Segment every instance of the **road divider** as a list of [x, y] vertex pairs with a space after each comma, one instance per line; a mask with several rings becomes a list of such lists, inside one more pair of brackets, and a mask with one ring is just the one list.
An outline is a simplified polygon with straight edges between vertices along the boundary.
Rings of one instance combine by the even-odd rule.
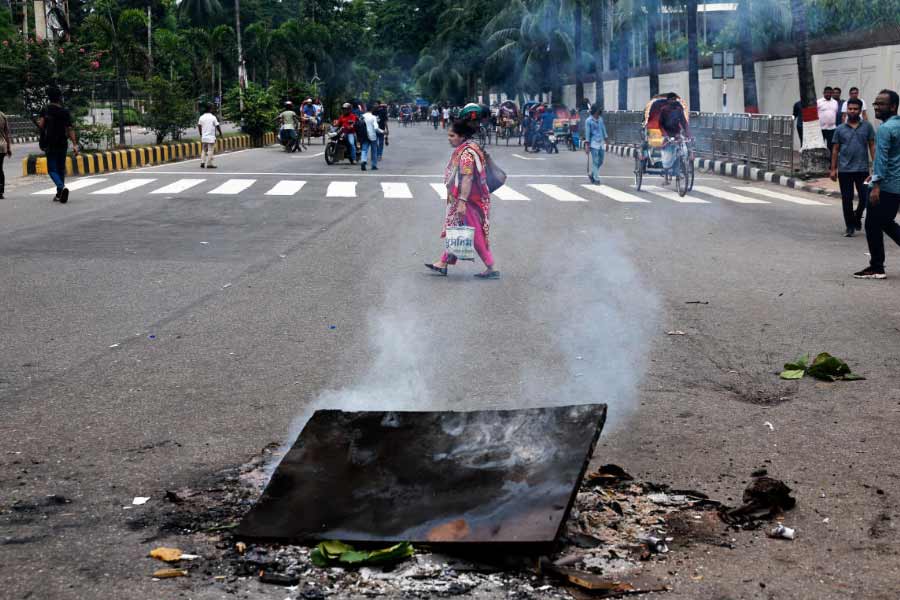
[[[66, 175], [86, 175], [118, 171], [192, 159], [200, 157], [201, 145], [200, 141], [190, 141], [97, 152], [82, 153], [76, 156], [70, 155], [66, 157]], [[251, 135], [237, 134], [219, 138], [216, 143], [216, 154], [253, 147]], [[23, 159], [23, 175], [47, 175], [46, 157], [42, 156], [30, 156]], [[276, 141], [274, 133], [265, 133], [262, 139], [262, 146], [274, 144]]]

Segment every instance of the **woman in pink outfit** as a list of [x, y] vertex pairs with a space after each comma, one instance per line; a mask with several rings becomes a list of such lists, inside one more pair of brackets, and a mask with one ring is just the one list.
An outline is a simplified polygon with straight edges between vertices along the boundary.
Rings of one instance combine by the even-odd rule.
[[[490, 249], [489, 236], [490, 194], [485, 175], [485, 156], [483, 150], [471, 138], [477, 132], [478, 120], [459, 120], [453, 122], [448, 132], [448, 140], [454, 149], [445, 172], [445, 184], [448, 190], [445, 217], [441, 237], [446, 237], [446, 227], [466, 225], [475, 229], [474, 242], [475, 250], [486, 266], [486, 270], [474, 276], [483, 279], [499, 279], [500, 275]], [[426, 267], [443, 275], [447, 275], [449, 265], [455, 264], [457, 260], [455, 256], [445, 251], [439, 260], [433, 263], [425, 263]]]

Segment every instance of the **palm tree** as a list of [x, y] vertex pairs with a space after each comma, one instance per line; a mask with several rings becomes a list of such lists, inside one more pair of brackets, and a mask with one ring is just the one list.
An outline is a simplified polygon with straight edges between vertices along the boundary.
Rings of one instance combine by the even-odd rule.
[[268, 87], [269, 83], [271, 56], [272, 36], [272, 31], [268, 24], [261, 22], [254, 22], [246, 28], [244, 33], [247, 41], [246, 55], [250, 60], [253, 70], [253, 75], [252, 79], [257, 83], [257, 69], [260, 65], [263, 70], [263, 86]]
[[751, 26], [750, 0], [739, 0], [738, 15], [740, 34], [740, 48], [743, 84], [745, 112], [753, 114], [759, 113], [752, 41]]
[[200, 27], [208, 27], [222, 16], [223, 12], [223, 7], [220, 0], [182, 0], [178, 6], [179, 13], [186, 17], [193, 25]]
[[560, 25], [560, 5], [550, 0], [544, 0], [532, 9], [521, 0], [513, 0], [484, 27], [488, 34], [486, 45], [493, 50], [487, 57], [488, 63], [516, 60], [519, 89], [537, 89], [541, 91], [550, 91], [555, 100], [561, 97], [562, 82], [558, 65], [567, 63], [575, 58], [574, 41]]
[[603, 49], [605, 33], [606, 19], [606, 0], [590, 0], [590, 12], [592, 40], [592, 49], [594, 68], [595, 94], [595, 104], [603, 108], [605, 103], [603, 75], [604, 67], [604, 56]]
[[615, 16], [616, 30], [618, 31], [616, 64], [618, 79], [618, 100], [617, 104], [618, 110], [628, 110], [628, 87], [630, 72], [630, 51], [633, 33], [633, 24], [637, 22], [638, 9], [632, 0], [619, 1]]
[[830, 162], [827, 148], [822, 135], [817, 115], [817, 108], [815, 86], [808, 39], [805, 0], [791, 0], [792, 20], [792, 33], [797, 56], [800, 99], [801, 105], [805, 111], [815, 116], [808, 121], [804, 118], [803, 137], [801, 151], [801, 169], [805, 175], [816, 175], [826, 173]]
[[110, 6], [106, 5], [106, 11], [99, 10], [89, 15], [84, 22], [85, 29], [91, 32], [99, 48], [106, 50], [113, 56], [115, 63], [117, 107], [119, 126], [119, 145], [125, 145], [125, 128], [124, 110], [121, 85], [123, 78], [127, 76], [130, 65], [137, 63], [139, 57], [146, 57], [147, 50], [143, 43], [145, 38], [147, 23], [145, 13], [137, 9], [126, 9], [114, 16]]
[[700, 112], [699, 62], [699, 57], [697, 27], [697, 0], [687, 0], [687, 21], [688, 55], [689, 93], [689, 111]]
[[[218, 95], [221, 99], [222, 83], [222, 66], [223, 60], [227, 60], [235, 54], [236, 37], [235, 31], [230, 25], [218, 25], [212, 31], [210, 35], [211, 48], [210, 49], [211, 59], [214, 65], [217, 65], [219, 78], [218, 85]], [[215, 89], [215, 81], [213, 83]]]

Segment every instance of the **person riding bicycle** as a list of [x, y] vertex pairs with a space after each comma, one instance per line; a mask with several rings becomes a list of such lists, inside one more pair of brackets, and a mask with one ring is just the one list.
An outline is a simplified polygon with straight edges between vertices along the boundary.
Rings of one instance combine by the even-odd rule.
[[351, 112], [352, 106], [349, 102], [345, 102], [342, 106], [341, 116], [337, 119], [336, 123], [341, 129], [349, 148], [351, 165], [356, 162], [356, 124], [358, 120], [357, 116]]
[[[659, 121], [662, 132], [667, 138], [676, 138], [680, 136], [690, 137], [687, 119], [684, 112], [684, 108], [677, 94], [671, 92], [666, 95], [666, 104], [661, 108]], [[678, 175], [678, 166], [676, 162], [677, 152], [677, 145], [671, 142], [665, 144], [662, 149], [662, 156], [663, 168], [667, 170], [674, 168], [672, 173], [673, 177]]]
[[289, 143], [295, 144], [298, 136], [298, 130], [300, 123], [297, 113], [293, 109], [293, 105], [291, 101], [286, 101], [284, 105], [284, 111], [280, 113], [277, 119], [280, 126], [280, 139], [283, 144]]

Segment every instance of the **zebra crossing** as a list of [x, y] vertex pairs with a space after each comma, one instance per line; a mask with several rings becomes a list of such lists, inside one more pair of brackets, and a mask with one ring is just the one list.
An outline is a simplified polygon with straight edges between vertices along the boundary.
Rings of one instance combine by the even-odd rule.
[[[104, 196], [146, 192], [157, 196], [182, 194], [186, 192], [199, 195], [233, 196], [248, 192], [261, 192], [263, 196], [322, 198], [324, 189], [324, 197], [338, 199], [356, 198], [362, 195], [380, 197], [387, 200], [409, 200], [433, 198], [431, 194], [422, 191], [430, 188], [438, 198], [445, 198], [447, 192], [443, 183], [420, 181], [381, 181], [373, 185], [369, 181], [343, 180], [311, 183], [301, 179], [237, 178], [217, 179], [213, 178], [191, 177], [168, 180], [146, 177], [132, 178], [115, 182], [111, 177], [79, 178], [67, 184], [71, 191], [84, 190], [84, 194]], [[719, 188], [697, 184], [687, 196], [679, 196], [673, 189], [646, 185], [638, 192], [628, 183], [620, 187], [606, 184], [521, 183], [517, 181], [497, 189], [492, 196], [497, 201], [519, 202], [550, 201], [565, 203], [586, 203], [609, 202], [625, 204], [643, 204], [666, 203], [708, 205], [719, 202], [747, 205], [765, 205], [785, 203], [803, 206], [834, 206], [835, 204], [813, 199], [798, 193], [793, 193], [737, 183]], [[55, 187], [35, 191], [33, 195], [55, 195]]]

